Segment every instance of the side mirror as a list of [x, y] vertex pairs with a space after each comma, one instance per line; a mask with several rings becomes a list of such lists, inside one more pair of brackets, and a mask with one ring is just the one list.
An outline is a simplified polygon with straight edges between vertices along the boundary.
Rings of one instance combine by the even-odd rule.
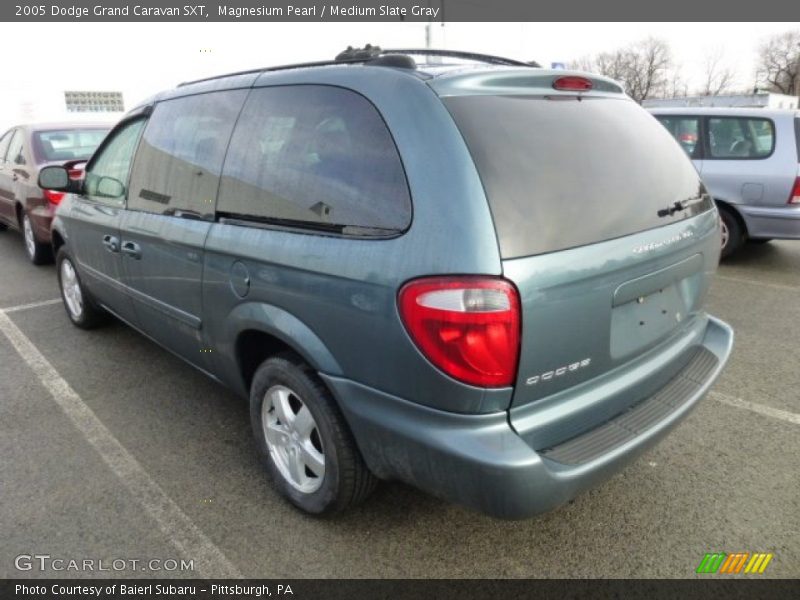
[[44, 168], [39, 172], [38, 183], [39, 187], [46, 189], [57, 191], [70, 191], [70, 179], [68, 170], [60, 166], [49, 166]]
[[120, 198], [124, 196], [125, 192], [125, 187], [123, 183], [112, 177], [106, 176], [102, 176], [97, 182], [95, 194], [100, 197], [113, 198]]

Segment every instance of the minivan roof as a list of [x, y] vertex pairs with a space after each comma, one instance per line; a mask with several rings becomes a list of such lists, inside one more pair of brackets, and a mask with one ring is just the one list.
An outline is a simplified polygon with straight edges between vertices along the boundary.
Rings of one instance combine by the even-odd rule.
[[[622, 86], [616, 81], [599, 75], [576, 71], [542, 69], [534, 60], [528, 63], [498, 56], [459, 51], [428, 49], [397, 49], [385, 50], [369, 45], [362, 49], [348, 48], [333, 60], [268, 67], [226, 74], [183, 83], [178, 86], [184, 94], [201, 87], [204, 91], [236, 86], [241, 88], [266, 73], [296, 70], [322, 70], [378, 67], [427, 81], [436, 80], [438, 85], [431, 86], [441, 95], [488, 93], [520, 93], [521, 88], [529, 92], [534, 88], [541, 88], [548, 93], [553, 93], [553, 77], [578, 76], [590, 79], [594, 83], [592, 92], [623, 93]], [[414, 57], [427, 57], [426, 62], [417, 62]]]
[[[379, 47], [368, 44], [362, 49], [354, 49], [350, 47], [336, 56], [334, 60], [328, 60], [272, 66], [225, 74], [182, 83], [178, 87], [229, 77], [283, 70], [318, 68], [346, 65], [362, 65], [398, 68], [417, 74], [421, 77], [432, 76], [421, 67], [430, 65], [435, 67], [448, 66], [457, 68], [464, 65], [459, 63], [446, 63], [444, 59], [473, 61], [485, 64], [532, 68], [539, 68], [539, 64], [533, 61], [527, 63], [513, 59], [491, 55], [469, 52], [433, 49], [391, 49], [383, 50]], [[425, 63], [421, 65], [414, 60], [412, 56], [428, 56], [435, 59], [435, 63]]]

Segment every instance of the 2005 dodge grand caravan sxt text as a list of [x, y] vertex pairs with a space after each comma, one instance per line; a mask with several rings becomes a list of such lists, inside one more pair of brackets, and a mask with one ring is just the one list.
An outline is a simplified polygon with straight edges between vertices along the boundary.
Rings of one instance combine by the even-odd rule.
[[277, 488], [297, 507], [316, 514], [339, 511], [366, 498], [378, 479], [394, 479], [495, 516], [518, 519], [556, 507], [615, 472], [662, 437], [691, 410], [716, 380], [732, 349], [732, 329], [703, 310], [720, 252], [719, 216], [687, 156], [664, 128], [610, 80], [591, 75], [539, 69], [505, 59], [448, 53], [473, 64], [417, 64], [410, 51], [373, 50], [341, 54], [336, 61], [235, 74], [178, 86], [128, 113], [88, 162], [84, 183], [71, 183], [60, 166], [41, 173], [42, 186], [72, 192], [62, 202], [52, 228], [59, 280], [69, 318], [79, 327], [93, 327], [110, 312], [191, 364], [250, 399], [252, 424], [259, 450]]

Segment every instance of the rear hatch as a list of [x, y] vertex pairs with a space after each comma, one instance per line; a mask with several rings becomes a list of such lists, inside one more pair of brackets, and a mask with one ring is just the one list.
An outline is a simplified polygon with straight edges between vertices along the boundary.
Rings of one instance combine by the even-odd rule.
[[440, 94], [466, 141], [484, 185], [495, 223], [505, 276], [518, 287], [522, 310], [521, 351], [512, 408], [555, 396], [593, 379], [631, 372], [637, 364], [649, 364], [650, 373], [639, 373], [635, 378], [638, 396], [653, 390], [686, 365], [686, 359], [672, 352], [669, 359], [652, 361], [652, 357], [680, 336], [689, 336], [707, 318], [702, 309], [710, 280], [720, 257], [716, 211], [689, 159], [668, 132], [649, 114], [603, 79], [593, 79], [595, 93], [556, 92], [551, 84], [565, 73], [521, 75], [519, 71], [493, 75], [491, 80], [440, 84]]

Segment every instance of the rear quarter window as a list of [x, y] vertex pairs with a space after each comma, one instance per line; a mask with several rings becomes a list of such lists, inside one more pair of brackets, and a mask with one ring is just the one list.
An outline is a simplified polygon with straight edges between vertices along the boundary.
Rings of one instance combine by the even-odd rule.
[[761, 159], [769, 157], [773, 152], [775, 145], [775, 126], [771, 120], [764, 118], [734, 117], [708, 117], [708, 159]]
[[403, 166], [389, 130], [375, 107], [363, 96], [343, 88], [317, 85], [300, 85], [254, 89], [248, 98], [234, 132], [225, 162], [217, 207], [218, 215], [234, 219], [356, 235], [391, 235], [406, 229], [411, 222], [411, 200]]

